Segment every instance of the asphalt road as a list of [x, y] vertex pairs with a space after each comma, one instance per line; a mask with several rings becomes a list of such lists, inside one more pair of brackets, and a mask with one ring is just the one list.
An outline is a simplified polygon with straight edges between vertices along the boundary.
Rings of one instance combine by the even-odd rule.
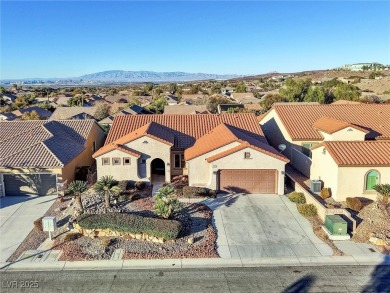
[[323, 266], [319, 267], [276, 267], [209, 269], [134, 270], [108, 271], [70, 271], [48, 272], [4, 272], [0, 273], [1, 281], [0, 292], [86, 292], [90, 293], [107, 292], [149, 292], [160, 293], [189, 292], [193, 293], [202, 292], [212, 293], [217, 292], [268, 292], [377, 292], [383, 293], [390, 292], [390, 266]]

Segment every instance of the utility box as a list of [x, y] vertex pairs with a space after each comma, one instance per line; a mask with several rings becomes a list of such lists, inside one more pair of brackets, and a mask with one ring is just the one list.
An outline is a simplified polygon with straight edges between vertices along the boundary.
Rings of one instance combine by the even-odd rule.
[[310, 186], [310, 190], [315, 193], [320, 193], [322, 188], [322, 182], [319, 180], [311, 180], [310, 183], [311, 183]]
[[325, 219], [325, 226], [331, 235], [347, 235], [347, 223], [341, 216], [337, 215], [327, 215]]

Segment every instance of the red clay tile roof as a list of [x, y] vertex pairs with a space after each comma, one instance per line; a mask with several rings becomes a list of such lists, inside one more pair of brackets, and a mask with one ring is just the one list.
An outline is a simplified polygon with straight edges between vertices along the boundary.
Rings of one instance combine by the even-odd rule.
[[210, 162], [226, 156], [245, 148], [249, 147], [284, 161], [288, 162], [289, 160], [278, 152], [271, 146], [259, 140], [249, 136], [232, 126], [222, 123], [207, 134], [197, 140], [196, 143], [185, 151], [185, 159], [190, 160], [197, 157], [219, 148], [235, 142], [239, 143], [241, 144], [228, 150], [207, 158], [207, 161]]
[[353, 124], [369, 131], [365, 139], [390, 139], [390, 104], [359, 104], [355, 105], [351, 104], [332, 105], [302, 105], [296, 104], [292, 105], [287, 103], [282, 105], [274, 105], [273, 109], [276, 111], [287, 131], [293, 140], [323, 140], [322, 135], [312, 126], [318, 119], [325, 116], [347, 122]]
[[314, 128], [329, 134], [332, 134], [345, 128], [350, 127], [354, 128], [366, 133], [370, 132], [367, 130], [347, 122], [332, 118], [328, 117], [322, 117], [313, 123]]
[[113, 150], [118, 150], [126, 153], [138, 158], [141, 157], [141, 153], [126, 146], [114, 143], [113, 143], [109, 145], [106, 145], [93, 154], [93, 158], [99, 157], [100, 156], [104, 154]]
[[168, 128], [154, 122], [149, 122], [143, 126], [124, 136], [120, 138], [109, 144], [106, 144], [96, 152], [92, 155], [95, 158], [112, 150], [117, 149], [122, 151], [127, 152], [134, 156], [140, 156], [140, 153], [125, 146], [124, 145], [128, 143], [144, 136], [147, 136], [169, 145], [173, 147], [174, 141], [174, 137]]
[[[172, 114], [150, 115], [133, 115], [117, 116], [114, 120], [106, 141], [106, 145], [110, 144], [145, 125], [151, 122], [155, 122], [163, 127], [166, 133], [165, 136], [169, 133], [174, 139], [174, 148], [179, 149], [186, 149], [194, 144], [196, 140], [203, 136], [222, 123], [225, 123], [238, 128], [243, 132], [248, 135], [265, 143], [267, 143], [261, 128], [256, 119], [256, 115], [249, 113], [242, 113], [238, 114], [221, 114], [183, 115]], [[161, 137], [156, 134], [155, 136]]]
[[55, 121], [39, 120], [37, 121], [6, 121], [0, 122], [0, 166], [8, 168], [13, 167], [63, 167], [71, 161], [85, 149], [85, 143], [92, 128], [95, 123], [95, 120], [69, 120]]
[[338, 166], [390, 166], [390, 141], [381, 140], [379, 141], [327, 141], [320, 144], [312, 148], [312, 150], [322, 147], [325, 147], [334, 160]]

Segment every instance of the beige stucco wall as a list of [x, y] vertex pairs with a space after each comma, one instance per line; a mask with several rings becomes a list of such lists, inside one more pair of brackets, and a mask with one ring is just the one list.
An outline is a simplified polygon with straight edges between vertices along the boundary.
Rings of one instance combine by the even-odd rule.
[[299, 170], [308, 177], [310, 176], [311, 160], [307, 156], [302, 153], [302, 145], [305, 143], [312, 143], [316, 142], [320, 143], [322, 141], [318, 141], [312, 140], [310, 141], [292, 140], [278, 115], [273, 108], [260, 122], [261, 126], [266, 137], [270, 145], [277, 149], [280, 144], [286, 144], [286, 149], [281, 153], [290, 159], [291, 164]]
[[93, 153], [94, 153], [93, 146], [94, 141], [96, 141], [96, 150], [103, 146], [105, 138], [105, 134], [103, 130], [99, 127], [97, 123], [94, 124], [88, 137], [85, 146], [86, 146], [85, 150], [81, 153], [73, 160], [62, 169], [62, 180], [67, 180], [68, 183], [74, 180], [75, 172], [76, 167], [89, 166], [93, 165], [94, 161], [92, 157]]
[[378, 171], [380, 175], [379, 183], [384, 184], [390, 184], [390, 167], [379, 167], [361, 166], [339, 167], [327, 151], [324, 155], [322, 151], [324, 148], [320, 148], [313, 150], [313, 161], [310, 179], [321, 179], [324, 183], [324, 187], [331, 188], [332, 196], [336, 201], [345, 201], [346, 197], [366, 197], [375, 200], [377, 193], [374, 191], [365, 191], [366, 177], [367, 173], [372, 170]]
[[[154, 159], [158, 158], [163, 160], [165, 164], [165, 178], [166, 182], [170, 182], [171, 176], [170, 165], [166, 165], [170, 163], [171, 153], [171, 146], [146, 136], [145, 136], [126, 144], [126, 146], [141, 153], [141, 157], [139, 159], [126, 153], [116, 150], [111, 151], [96, 158], [98, 179], [99, 178], [106, 175], [111, 175], [117, 180], [122, 180], [143, 181], [150, 182], [151, 172], [151, 163]], [[121, 158], [121, 165], [112, 166], [112, 159], [113, 157]], [[109, 157], [110, 159], [110, 165], [102, 165], [102, 158]], [[131, 165], [123, 165], [123, 158], [130, 157], [131, 159]], [[145, 164], [141, 163], [143, 159], [147, 162]]]
[[320, 131], [321, 135], [324, 137], [324, 141], [364, 141], [366, 133], [363, 132], [359, 130], [355, 129], [351, 127], [346, 127], [348, 128], [343, 129], [332, 134], [330, 134]]
[[312, 150], [312, 162], [310, 174], [310, 180], [323, 180], [325, 188], [330, 188], [332, 195], [332, 197], [336, 199], [338, 190], [338, 175], [339, 169], [337, 165], [334, 161], [330, 154], [326, 151], [324, 155], [323, 151], [323, 147], [319, 147], [319, 148]]
[[227, 145], [202, 155], [191, 160], [187, 161], [189, 184], [191, 186], [211, 186], [211, 181], [210, 172], [212, 165], [216, 165], [214, 163], [210, 164], [206, 161], [206, 158], [210, 157], [232, 148], [241, 144], [237, 142], [234, 142]]
[[375, 191], [365, 191], [366, 178], [366, 174], [370, 171], [374, 170], [379, 172], [379, 184], [390, 184], [390, 167], [366, 167], [340, 167], [338, 175], [338, 185], [337, 200], [345, 200], [346, 197], [364, 197], [369, 198], [375, 200], [377, 195]]
[[[205, 160], [208, 157], [225, 150], [233, 147], [239, 143], [234, 143], [220, 149], [201, 156], [188, 162], [189, 168], [189, 186], [204, 186], [213, 189], [217, 189], [217, 171], [223, 169], [276, 169], [278, 172], [278, 194], [284, 194], [284, 175], [280, 173], [285, 170], [285, 162], [250, 148], [244, 149], [210, 163]], [[252, 159], [244, 159], [244, 152], [250, 152]]]

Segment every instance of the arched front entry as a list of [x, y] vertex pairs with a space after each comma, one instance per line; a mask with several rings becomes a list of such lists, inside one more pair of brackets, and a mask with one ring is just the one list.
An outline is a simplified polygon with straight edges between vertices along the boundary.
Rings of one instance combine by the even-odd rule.
[[157, 158], [153, 160], [152, 159], [151, 166], [151, 175], [163, 175], [165, 178], [165, 164], [163, 160], [158, 158]]

